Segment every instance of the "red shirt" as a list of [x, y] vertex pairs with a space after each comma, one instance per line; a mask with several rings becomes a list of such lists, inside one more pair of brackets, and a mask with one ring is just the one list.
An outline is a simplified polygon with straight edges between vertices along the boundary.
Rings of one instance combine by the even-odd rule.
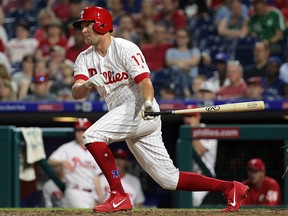
[[248, 180], [243, 181], [243, 184], [249, 185], [250, 189], [250, 190], [247, 197], [243, 201], [243, 205], [269, 205], [267, 206], [280, 205], [281, 203], [281, 198], [280, 187], [278, 183], [275, 179], [266, 176], [262, 184], [259, 188], [254, 187]]
[[238, 86], [233, 86], [231, 85], [220, 88], [216, 95], [217, 99], [229, 99], [240, 98], [246, 96], [247, 92], [247, 86], [245, 82], [241, 82]]
[[[181, 10], [176, 10], [172, 13], [171, 18], [171, 20], [167, 20], [165, 21], [170, 21], [173, 27], [173, 32], [177, 31], [180, 28], [186, 28], [186, 18], [184, 12]], [[165, 14], [160, 12], [161, 13], [156, 14], [154, 18], [154, 19], [157, 23], [159, 21], [163, 21], [164, 18], [165, 20]]]
[[156, 44], [151, 44], [143, 45], [141, 48], [143, 54], [146, 60], [148, 66], [151, 71], [156, 71], [161, 69], [165, 67], [165, 56], [166, 52], [171, 46], [170, 44], [166, 43], [162, 44], [160, 44], [154, 45]]
[[51, 44], [47, 38], [43, 40], [39, 43], [38, 49], [42, 50], [43, 56], [47, 56], [49, 53], [51, 47], [55, 45], [57, 45], [63, 47], [66, 51], [67, 45], [67, 39], [62, 37], [61, 37], [59, 41], [55, 44]]
[[81, 52], [87, 49], [89, 46], [90, 45], [86, 44], [84, 46], [80, 48], [75, 46], [75, 45], [69, 48], [68, 49], [66, 52], [66, 58], [74, 62], [75, 62], [75, 61], [77, 57], [80, 53]]

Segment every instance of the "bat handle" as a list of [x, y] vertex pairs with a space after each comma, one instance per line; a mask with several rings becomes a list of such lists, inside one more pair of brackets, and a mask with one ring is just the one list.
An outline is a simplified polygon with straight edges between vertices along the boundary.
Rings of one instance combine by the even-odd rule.
[[165, 110], [166, 111], [154, 112], [147, 112], [143, 111], [142, 113], [142, 117], [144, 118], [148, 116], [153, 116], [164, 115], [173, 114], [173, 111]]

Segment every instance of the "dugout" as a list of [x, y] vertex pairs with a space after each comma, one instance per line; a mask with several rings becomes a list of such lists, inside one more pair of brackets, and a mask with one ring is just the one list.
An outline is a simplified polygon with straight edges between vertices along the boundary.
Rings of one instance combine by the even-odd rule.
[[[246, 173], [246, 162], [252, 157], [261, 157], [268, 162], [269, 158], [274, 158], [276, 166], [280, 167], [280, 172], [273, 169], [273, 166], [268, 166], [266, 170], [271, 169], [270, 174], [267, 170], [268, 177], [272, 172], [272, 178], [276, 175], [281, 182], [279, 182], [282, 194], [282, 205], [287, 206], [288, 204], [288, 176], [282, 179], [284, 169], [288, 164], [288, 125], [271, 125], [267, 124], [265, 125], [215, 125], [204, 128], [193, 128], [189, 126], [182, 125], [179, 130], [179, 139], [177, 140], [176, 151], [176, 163], [180, 170], [191, 171], [192, 169], [193, 157], [196, 162], [200, 158], [194, 151], [191, 143], [193, 139], [218, 139], [218, 151], [222, 155], [217, 155], [217, 160], [222, 157], [222, 162], [217, 161], [218, 167], [224, 166], [223, 161], [235, 156], [236, 158], [233, 162], [233, 166], [228, 167], [226, 171], [219, 176], [216, 169], [217, 178], [228, 180], [236, 180], [241, 181], [245, 179], [235, 179], [236, 176], [243, 176], [243, 172]], [[177, 191], [174, 198], [174, 206], [180, 208], [192, 208], [192, 196], [191, 192]], [[200, 162], [199, 165], [205, 175], [209, 176], [209, 172], [205, 165]], [[246, 147], [241, 147], [241, 143], [246, 142]], [[278, 153], [274, 154], [273, 149], [277, 148]], [[242, 158], [242, 160], [237, 160], [237, 154], [235, 152]], [[220, 148], [225, 148], [225, 151], [219, 151]]]
[[[258, 141], [261, 143], [255, 147], [261, 148], [259, 151], [265, 150], [266, 147], [271, 145], [270, 141], [276, 142], [281, 141], [280, 144], [271, 146], [282, 152], [281, 155], [272, 155], [281, 161], [283, 167], [288, 164], [288, 146], [280, 148], [288, 144], [288, 125], [280, 125], [228, 125], [224, 125], [215, 125], [204, 128], [212, 131], [208, 132], [201, 128], [192, 128], [189, 126], [181, 126], [179, 130], [179, 138], [176, 145], [176, 165], [182, 170], [188, 171], [192, 169], [192, 159], [193, 151], [191, 143], [193, 138], [216, 138], [220, 140], [218, 148], [222, 147], [228, 150], [217, 157], [217, 159], [225, 160], [228, 154], [233, 157], [231, 150], [229, 153], [229, 145], [236, 153], [240, 148], [242, 155], [249, 151], [249, 144], [243, 149], [240, 142], [245, 141]], [[20, 201], [19, 165], [19, 150], [23, 142], [19, 128], [12, 126], [0, 126], [0, 135], [1, 139], [0, 146], [0, 166], [2, 183], [0, 186], [0, 207], [20, 207]], [[56, 139], [61, 143], [70, 140], [73, 136], [73, 128], [67, 127], [53, 127], [51, 128], [42, 128], [43, 135], [43, 139], [48, 140]], [[173, 207], [184, 208], [188, 208], [192, 206], [192, 198], [190, 192], [177, 191], [173, 194], [173, 198], [177, 198], [174, 202]], [[243, 164], [236, 169], [228, 169], [226, 176], [220, 176], [221, 179], [232, 180], [236, 177], [246, 164]], [[288, 205], [288, 177], [286, 176], [282, 183], [283, 198], [282, 203]], [[40, 161], [39, 165], [49, 172], [49, 167], [45, 166], [44, 162]], [[273, 154], [270, 147], [266, 153], [265, 157]], [[278, 175], [282, 175], [284, 171], [282, 170]], [[224, 162], [219, 164], [222, 167]]]

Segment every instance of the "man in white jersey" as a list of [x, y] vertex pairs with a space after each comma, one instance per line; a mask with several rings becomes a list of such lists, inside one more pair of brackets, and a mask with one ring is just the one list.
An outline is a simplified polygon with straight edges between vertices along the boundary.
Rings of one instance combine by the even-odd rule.
[[69, 208], [92, 208], [96, 204], [95, 200], [96, 188], [96, 179], [100, 175], [101, 171], [92, 156], [86, 148], [83, 142], [83, 137], [84, 131], [90, 127], [91, 123], [88, 119], [84, 118], [80, 118], [74, 123], [75, 136], [75, 140], [69, 142], [62, 145], [55, 151], [51, 155], [48, 160], [49, 164], [56, 169], [60, 167], [64, 169], [64, 175], [66, 183], [66, 187], [64, 195], [65, 196], [66, 206]]
[[[215, 166], [216, 162], [217, 152], [218, 141], [215, 139], [193, 139], [192, 144], [193, 148], [195, 152], [201, 159], [203, 163], [207, 168], [209, 171], [211, 175], [208, 175], [215, 177]], [[184, 123], [185, 125], [189, 125], [195, 128], [196, 127], [205, 127], [206, 125], [202, 123], [201, 122], [201, 114], [197, 112], [198, 113], [193, 113], [184, 115]], [[207, 191], [198, 191], [196, 192], [192, 192], [192, 201], [193, 206], [200, 206], [208, 193]], [[193, 160], [193, 162], [192, 171], [199, 174], [203, 174], [201, 167], [196, 160]], [[192, 109], [198, 107], [195, 105], [189, 105], [188, 104], [187, 109]]]
[[133, 43], [124, 39], [111, 37], [111, 33], [113, 30], [112, 17], [106, 9], [98, 7], [87, 7], [81, 12], [80, 19], [73, 23], [74, 27], [81, 27], [85, 39], [91, 46], [77, 57], [74, 68], [74, 84], [72, 88], [72, 94], [75, 99], [81, 99], [86, 98], [92, 88], [96, 88], [100, 95], [106, 102], [109, 111], [85, 131], [83, 138], [87, 148], [94, 158], [108, 181], [111, 192], [110, 196], [104, 203], [93, 208], [94, 212], [111, 212], [131, 209], [132, 205], [129, 196], [123, 189], [112, 152], [107, 145], [116, 142], [125, 140], [128, 147], [144, 170], [162, 187], [167, 190], [212, 191], [222, 192], [227, 201], [227, 207], [222, 211], [238, 211], [242, 200], [247, 195], [248, 187], [236, 181], [230, 182], [206, 177], [195, 173], [179, 171], [174, 165], [162, 141], [161, 124], [161, 117], [149, 117], [142, 118], [141, 111], [159, 111], [159, 107], [154, 97], [154, 92], [149, 70], [141, 50]]
[[[121, 182], [126, 193], [128, 193], [133, 207], [139, 207], [143, 206], [145, 199], [140, 180], [135, 176], [134, 176], [129, 173], [127, 173], [127, 168], [129, 161], [128, 153], [124, 150], [123, 149], [119, 149], [115, 151], [114, 150], [113, 155], [116, 161], [116, 164], [119, 176], [121, 178]], [[101, 192], [106, 200], [109, 196], [109, 193], [110, 189], [109, 185], [104, 175], [101, 175], [100, 180], [100, 184]]]

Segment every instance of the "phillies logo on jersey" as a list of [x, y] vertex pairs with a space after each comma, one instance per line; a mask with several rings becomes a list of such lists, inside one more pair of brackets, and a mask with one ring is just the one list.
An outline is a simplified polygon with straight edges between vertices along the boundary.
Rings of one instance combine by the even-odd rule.
[[128, 73], [126, 72], [122, 72], [116, 73], [113, 71], [106, 71], [108, 72], [103, 72], [104, 77], [108, 80], [107, 81], [105, 84], [110, 84], [118, 82], [123, 80], [127, 80], [129, 77]]
[[[126, 72], [120, 72], [116, 73], [113, 71], [107, 71], [102, 73], [107, 80], [108, 81], [104, 83], [107, 84], [112, 84], [123, 80], [127, 80], [129, 77], [128, 73]], [[93, 75], [97, 74], [97, 70], [94, 68], [88, 68], [88, 70], [90, 77], [95, 76]]]

